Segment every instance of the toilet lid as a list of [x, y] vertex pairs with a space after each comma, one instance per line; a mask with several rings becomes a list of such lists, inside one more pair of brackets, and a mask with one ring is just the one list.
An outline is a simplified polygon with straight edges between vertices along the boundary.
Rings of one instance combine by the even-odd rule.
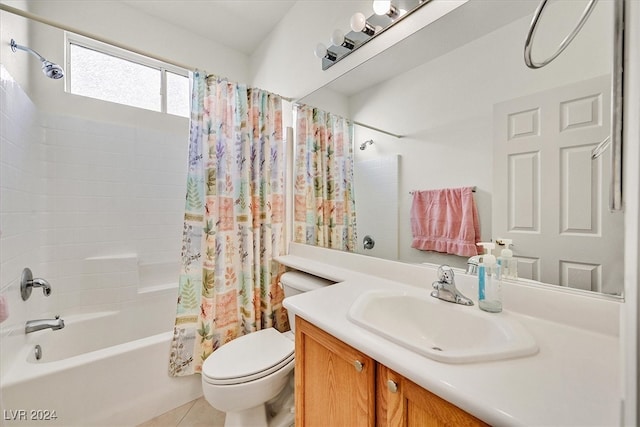
[[281, 368], [292, 361], [294, 357], [294, 342], [273, 328], [268, 328], [238, 338], [224, 345], [212, 353], [205, 361], [202, 367], [202, 374], [205, 381], [214, 384], [237, 384], [261, 378]]

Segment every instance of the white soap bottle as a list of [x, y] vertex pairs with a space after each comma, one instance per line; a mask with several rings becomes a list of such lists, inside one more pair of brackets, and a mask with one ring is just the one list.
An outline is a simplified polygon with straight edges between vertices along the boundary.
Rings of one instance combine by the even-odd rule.
[[505, 247], [498, 258], [498, 262], [501, 266], [502, 272], [502, 277], [509, 279], [514, 279], [518, 278], [517, 267], [518, 262], [517, 259], [513, 258], [513, 252], [509, 247], [513, 244], [511, 239], [498, 239]]
[[501, 266], [497, 264], [495, 256], [491, 253], [495, 246], [494, 243], [481, 242], [476, 245], [483, 247], [487, 253], [482, 256], [482, 261], [478, 269], [478, 302], [479, 308], [485, 311], [493, 313], [498, 313], [502, 311], [501, 288]]

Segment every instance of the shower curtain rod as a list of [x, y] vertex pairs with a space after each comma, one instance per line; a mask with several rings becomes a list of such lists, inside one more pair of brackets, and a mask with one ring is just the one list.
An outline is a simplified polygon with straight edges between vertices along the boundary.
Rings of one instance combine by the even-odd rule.
[[353, 122], [354, 124], [359, 126], [379, 132], [397, 138], [403, 138], [403, 135], [396, 134], [377, 128], [360, 122], [354, 121]]
[[[96, 35], [70, 26], [64, 25], [24, 10], [0, 3], [0, 10], [16, 15], [65, 31], [73, 33], [124, 49], [143, 56], [178, 67], [189, 70], [195, 70], [196, 67], [184, 64], [132, 47], [107, 38]], [[295, 99], [279, 95], [285, 101], [291, 102]]]

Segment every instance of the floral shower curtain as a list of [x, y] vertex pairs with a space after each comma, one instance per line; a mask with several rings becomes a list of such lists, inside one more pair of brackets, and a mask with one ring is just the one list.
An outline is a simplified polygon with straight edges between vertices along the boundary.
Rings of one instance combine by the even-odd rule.
[[215, 349], [239, 336], [265, 328], [274, 327], [282, 331], [289, 329], [286, 312], [282, 306], [283, 292], [277, 284], [279, 275], [285, 270], [272, 259], [284, 252], [284, 170], [282, 131], [282, 101], [279, 96], [195, 72], [193, 82], [188, 171], [182, 249], [182, 260], [176, 316], [169, 366], [170, 375], [181, 376], [200, 372], [204, 361]]
[[294, 192], [294, 241], [324, 247], [352, 251], [356, 250], [356, 221], [353, 182], [353, 159], [352, 124], [345, 118], [304, 105], [297, 105], [296, 110], [296, 162]]

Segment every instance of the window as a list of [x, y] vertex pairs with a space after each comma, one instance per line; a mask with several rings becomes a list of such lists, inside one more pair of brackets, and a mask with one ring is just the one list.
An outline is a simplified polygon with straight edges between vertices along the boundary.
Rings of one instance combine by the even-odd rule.
[[189, 72], [184, 69], [100, 42], [73, 34], [66, 33], [67, 56], [66, 90], [70, 93], [131, 106], [185, 117], [189, 117]]

